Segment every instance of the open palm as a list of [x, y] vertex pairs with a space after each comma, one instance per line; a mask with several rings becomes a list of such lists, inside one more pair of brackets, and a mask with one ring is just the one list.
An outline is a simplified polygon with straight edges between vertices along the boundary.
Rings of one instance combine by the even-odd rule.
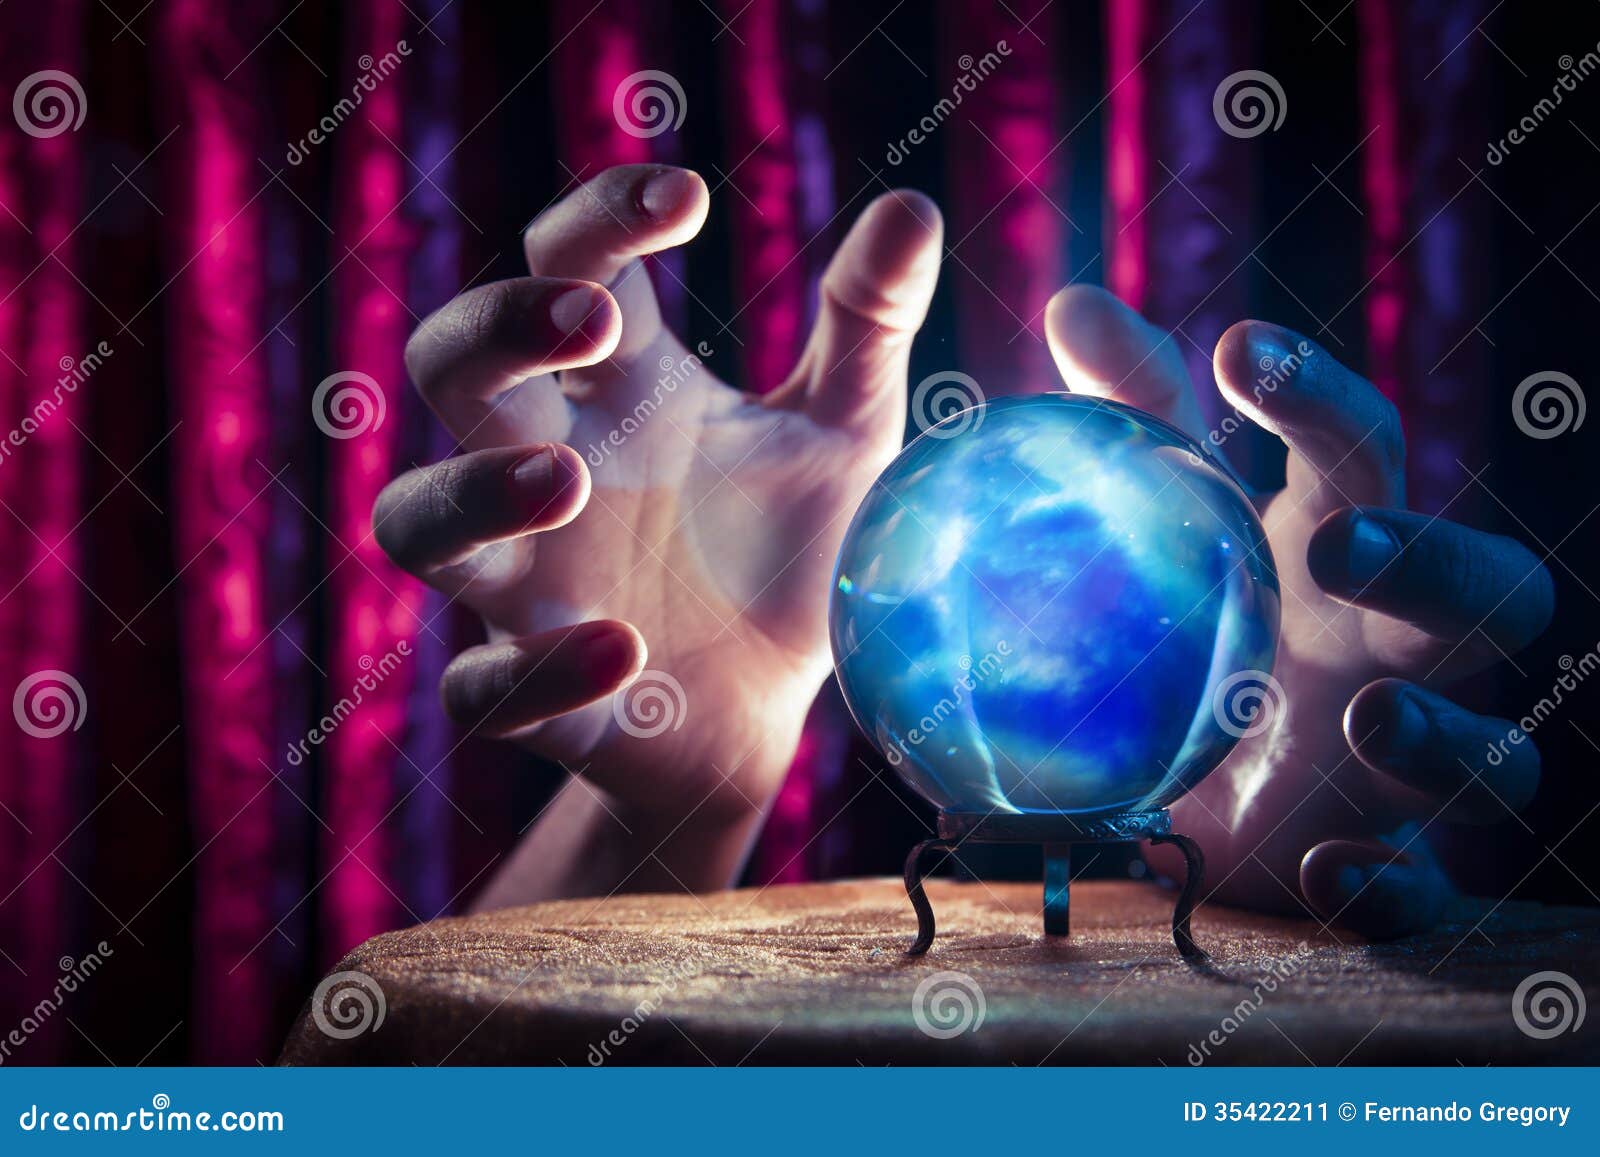
[[828, 575], [854, 506], [901, 443], [909, 343], [924, 315], [937, 272], [940, 226], [936, 210], [916, 193], [887, 194], [869, 207], [842, 244], [824, 279], [820, 317], [790, 380], [765, 397], [735, 391], [706, 369], [707, 342], [690, 349], [665, 327], [641, 257], [692, 238], [706, 218], [707, 189], [692, 173], [654, 165], [610, 169], [536, 219], [524, 239], [532, 277], [483, 287], [454, 300], [422, 324], [408, 347], [408, 364], [422, 394], [469, 452], [395, 481], [373, 515], [379, 540], [396, 560], [484, 616], [490, 642], [462, 654], [445, 675], [442, 695], [454, 716], [485, 734], [506, 737], [565, 764], [617, 800], [660, 817], [759, 819], [792, 760], [808, 705], [830, 669], [826, 630]]

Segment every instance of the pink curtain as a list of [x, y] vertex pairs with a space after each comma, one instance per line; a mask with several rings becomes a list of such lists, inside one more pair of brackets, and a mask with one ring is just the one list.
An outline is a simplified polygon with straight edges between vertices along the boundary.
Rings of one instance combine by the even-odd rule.
[[[200, 0], [173, 0], [162, 13], [158, 45], [169, 65], [162, 73], [167, 113], [185, 127], [164, 150], [171, 210], [168, 253], [172, 394], [180, 426], [172, 442], [177, 555], [187, 564], [179, 577], [189, 765], [203, 771], [190, 781], [196, 841], [194, 1030], [196, 1055], [207, 1061], [242, 1061], [271, 1049], [272, 978], [262, 948], [275, 924], [270, 902], [273, 841], [273, 683], [264, 595], [271, 487], [267, 373], [261, 339], [270, 327], [263, 300], [265, 176], [255, 158], [267, 149], [260, 104], [250, 96], [267, 83], [261, 58], [246, 59], [257, 31], [271, 27], [270, 4], [255, 3], [226, 12]], [[244, 61], [231, 76], [225, 75], [231, 61]]]
[[[346, 376], [326, 394], [318, 413], [330, 430], [328, 544], [329, 699], [351, 698], [357, 707], [332, 733], [327, 749], [326, 838], [325, 956], [329, 961], [407, 915], [391, 885], [389, 819], [401, 803], [394, 790], [406, 727], [406, 709], [418, 629], [437, 630], [422, 621], [423, 588], [390, 564], [371, 534], [371, 510], [380, 489], [410, 464], [401, 457], [402, 411], [411, 395], [401, 354], [416, 322], [406, 304], [407, 264], [416, 240], [401, 203], [421, 178], [409, 169], [404, 150], [403, 77], [371, 81], [359, 116], [342, 125], [335, 141], [335, 200], [331, 246], [336, 375]], [[363, 0], [349, 8], [346, 43], [354, 51], [353, 69], [338, 80], [352, 87], [387, 65], [401, 68], [411, 21], [404, 9], [385, 0]], [[349, 409], [336, 410], [342, 392]]]
[[1487, 406], [1469, 404], [1488, 395], [1492, 349], [1478, 327], [1491, 313], [1487, 278], [1494, 213], [1506, 213], [1483, 188], [1472, 188], [1485, 142], [1495, 138], [1483, 78], [1491, 46], [1475, 32], [1490, 8], [1480, 0], [1436, 12], [1358, 0], [1363, 119], [1371, 137], [1363, 154], [1363, 187], [1367, 225], [1365, 311], [1374, 378], [1402, 408], [1411, 438], [1407, 475], [1410, 500], [1419, 509], [1435, 513], [1449, 504], [1449, 517], [1470, 520], [1492, 507], [1466, 473], [1485, 466], [1488, 456]]
[[[974, 0], [962, 0], [944, 6], [940, 57], [946, 68], [938, 75], [939, 95], [964, 90], [959, 112], [936, 129], [944, 138], [924, 147], [943, 147], [950, 186], [944, 271], [955, 287], [963, 365], [988, 395], [1049, 389], [1058, 381], [1043, 336], [1043, 310], [1050, 297], [1065, 282], [1069, 245], [1076, 230], [1066, 211], [1067, 171], [1059, 64], [1060, 41], [1058, 5], [1040, 9], [1026, 27], [1008, 8]], [[991, 72], [983, 62], [998, 59]]]
[[[85, 691], [83, 728], [54, 737], [0, 728], [0, 1002], [29, 1008], [54, 982], [62, 956], [80, 956], [108, 928], [128, 964], [96, 989], [101, 1025], [122, 1024], [159, 969], [165, 1004], [118, 1044], [101, 1028], [92, 1047], [55, 1017], [30, 1040], [30, 1059], [136, 1060], [181, 1019], [162, 1057], [245, 1063], [273, 1057], [282, 1027], [324, 967], [361, 939], [458, 904], [532, 811], [517, 794], [522, 758], [499, 744], [462, 747], [436, 708], [436, 675], [476, 624], [387, 564], [369, 535], [370, 504], [391, 476], [455, 449], [407, 385], [401, 349], [416, 320], [464, 286], [517, 271], [515, 230], [499, 226], [613, 163], [680, 160], [706, 173], [719, 215], [695, 252], [694, 278], [734, 306], [720, 319], [688, 295], [681, 253], [648, 262], [669, 320], [707, 341], [738, 384], [764, 390], [786, 375], [804, 338], [818, 279], [866, 174], [839, 141], [864, 131], [835, 94], [881, 81], [829, 74], [848, 48], [836, 36], [862, 14], [821, 0], [719, 0], [672, 14], [645, 0], [561, 0], [521, 18], [445, 0], [354, 0], [349, 4], [159, 0], [124, 33], [105, 4], [62, 0], [49, 5], [0, 4], [5, 91], [46, 68], [73, 75], [91, 94], [85, 126], [53, 135], [0, 131], [0, 435], [27, 429], [27, 442], [0, 455], [0, 697], [40, 674]], [[1095, 226], [1068, 220], [1069, 153], [1102, 115], [1106, 134], [1105, 280], [1180, 338], [1197, 379], [1215, 336], [1271, 278], [1246, 256], [1262, 232], [1252, 201], [1264, 141], [1228, 138], [1212, 124], [1211, 91], [1225, 74], [1259, 65], [1250, 36], [1260, 12], [1244, 0], [1122, 0], [1104, 5], [1108, 65], [1102, 109], [1068, 107], [1066, 70], [1101, 49], [1076, 36], [1067, 7], [955, 1], [893, 20], [927, 22], [929, 94], [963, 93], [903, 174], [945, 172], [946, 287], [918, 356], [920, 372], [964, 368], [990, 393], [1054, 384], [1040, 316]], [[1483, 102], [1485, 0], [1438, 11], [1357, 0], [1366, 291], [1363, 297], [1374, 377], [1404, 406], [1412, 431], [1412, 490], [1425, 509], [1445, 504], [1484, 455], [1488, 358], [1473, 324], [1488, 311], [1486, 240], [1500, 212], [1460, 165], [1492, 137]], [[851, 829], [861, 776], [836, 696], [822, 697], [751, 869], [765, 883], [854, 868], [868, 836]], [[689, 101], [682, 128], [641, 136], [618, 123], [617, 90], [647, 70], [671, 75]], [[101, 503], [124, 469], [173, 426], [148, 467], [163, 513], [134, 520]], [[359, 84], [360, 106], [297, 166], [283, 152]], [[112, 367], [40, 419], [36, 407], [106, 339]], [[181, 727], [165, 746], [113, 721], [168, 700]], [[286, 755], [359, 687], [361, 703], [301, 760]], [[506, 18], [542, 28], [534, 57], [501, 42]], [[138, 181], [93, 204], [147, 152]], [[145, 426], [99, 438], [143, 406]], [[542, 131], [535, 160], [504, 154]], [[548, 177], [533, 194], [513, 176], [535, 168]], [[404, 40], [402, 63], [371, 81]]]
[[[50, 112], [33, 103], [23, 117], [40, 128], [7, 148], [9, 177], [0, 196], [6, 203], [7, 265], [21, 273], [7, 284], [0, 322], [8, 332], [5, 363], [8, 429], [26, 434], [25, 463], [0, 466], [8, 558], [6, 650], [18, 728], [5, 754], [14, 776], [7, 786], [6, 844], [22, 850], [3, 888], [13, 927], [23, 933], [0, 968], [25, 974], [30, 989], [48, 990], [61, 958], [78, 952], [69, 913], [85, 896], [73, 870], [69, 837], [81, 814], [86, 791], [82, 747], [73, 738], [93, 707], [86, 695], [98, 690], [83, 664], [84, 606], [97, 596], [84, 583], [85, 555], [76, 529], [84, 513], [83, 483], [87, 402], [79, 390], [62, 391], [60, 383], [77, 379], [79, 361], [91, 352], [78, 283], [83, 256], [75, 240], [82, 173], [81, 143], [72, 132], [52, 132], [60, 117], [73, 118], [82, 101], [70, 93]], [[42, 37], [27, 37], [27, 51], [12, 53], [30, 69], [82, 73], [83, 5], [68, 2]], [[56, 84], [33, 75], [24, 84], [35, 98]], [[66, 1030], [60, 1024], [44, 1026], [47, 1047], [58, 1043]], [[15, 41], [22, 13], [13, 13], [6, 40]], [[38, 407], [60, 404], [49, 414]]]
[[[1250, 36], [1240, 31], [1255, 27], [1258, 9], [1244, 0], [1215, 0], [1200, 7], [1163, 0], [1118, 0], [1105, 4], [1108, 67], [1106, 200], [1108, 207], [1106, 242], [1108, 286], [1157, 324], [1174, 331], [1210, 423], [1222, 418], [1222, 406], [1213, 385], [1211, 354], [1227, 325], [1249, 315], [1251, 278], [1266, 275], [1250, 251], [1261, 239], [1255, 224], [1252, 194], [1262, 138], [1239, 139], [1220, 130], [1213, 116], [1213, 95], [1222, 79], [1251, 66]], [[1236, 465], [1249, 474], [1256, 441], [1244, 432], [1230, 439], [1227, 452]]]

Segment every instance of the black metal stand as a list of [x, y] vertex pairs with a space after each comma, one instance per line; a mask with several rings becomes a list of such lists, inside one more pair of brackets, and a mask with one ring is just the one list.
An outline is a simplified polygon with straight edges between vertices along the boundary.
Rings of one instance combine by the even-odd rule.
[[980, 815], [944, 812], [939, 815], [936, 837], [916, 845], [907, 856], [904, 875], [907, 892], [918, 919], [918, 933], [907, 954], [920, 956], [931, 947], [935, 934], [935, 918], [923, 887], [923, 861], [928, 851], [953, 852], [964, 842], [1042, 844], [1044, 856], [1044, 928], [1046, 936], [1070, 936], [1071, 849], [1073, 845], [1145, 840], [1176, 845], [1186, 862], [1186, 879], [1175, 906], [1172, 928], [1174, 942], [1185, 959], [1206, 960], [1208, 955], [1193, 942], [1189, 922], [1204, 882], [1204, 859], [1198, 845], [1190, 837], [1172, 832], [1169, 812], [1158, 810], [1091, 817], [1034, 814]]

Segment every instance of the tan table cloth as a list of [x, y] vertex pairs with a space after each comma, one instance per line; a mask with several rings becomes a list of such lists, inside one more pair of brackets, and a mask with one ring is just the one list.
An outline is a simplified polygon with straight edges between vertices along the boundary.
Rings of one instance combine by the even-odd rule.
[[[916, 925], [900, 881], [872, 880], [737, 891], [707, 896], [661, 895], [566, 901], [432, 923], [376, 937], [349, 955], [339, 971], [363, 973], [330, 989], [320, 1024], [308, 1006], [282, 1054], [286, 1063], [753, 1064], [1169, 1064], [1595, 1063], [1600, 1060], [1600, 1020], [1543, 1040], [1525, 1034], [1513, 1016], [1512, 994], [1530, 974], [1559, 969], [1584, 986], [1600, 980], [1600, 910], [1462, 900], [1447, 923], [1423, 937], [1369, 946], [1345, 932], [1205, 904], [1195, 916], [1195, 938], [1213, 955], [1210, 969], [1191, 968], [1178, 957], [1168, 933], [1173, 897], [1150, 884], [1082, 881], [1073, 887], [1073, 937], [1064, 941], [1041, 936], [1039, 884], [929, 883], [940, 932], [930, 953], [918, 959], [903, 955]], [[348, 988], [342, 1022], [335, 1005]]]

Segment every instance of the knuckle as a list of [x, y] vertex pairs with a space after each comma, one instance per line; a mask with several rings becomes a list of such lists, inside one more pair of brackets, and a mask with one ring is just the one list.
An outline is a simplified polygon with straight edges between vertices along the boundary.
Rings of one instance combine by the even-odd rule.
[[466, 348], [477, 348], [494, 342], [510, 312], [515, 295], [515, 282], [501, 281], [480, 287], [464, 295], [459, 301], [455, 335]]

